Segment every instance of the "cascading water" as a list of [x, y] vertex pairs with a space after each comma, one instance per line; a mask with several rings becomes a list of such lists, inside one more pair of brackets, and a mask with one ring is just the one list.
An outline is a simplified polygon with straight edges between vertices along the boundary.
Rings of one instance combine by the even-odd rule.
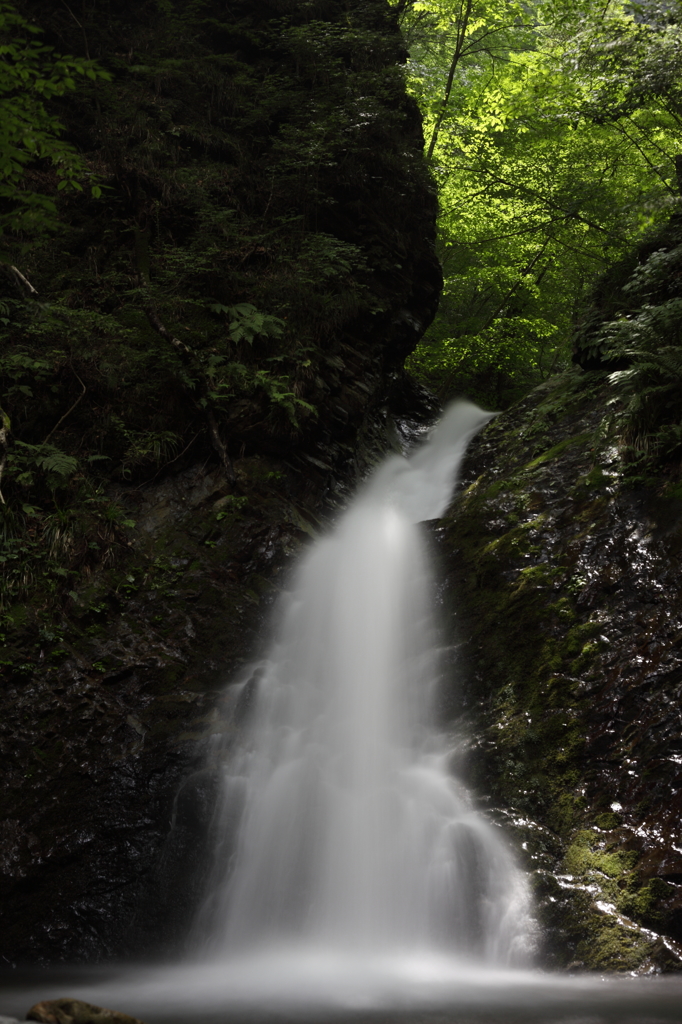
[[[216, 867], [209, 896], [196, 924], [197, 950], [183, 964], [129, 969], [111, 980], [69, 985], [70, 993], [96, 1004], [118, 1006], [154, 1024], [179, 1024], [189, 1019], [213, 1024], [249, 1020], [323, 1019], [367, 1021], [368, 1009], [377, 1024], [413, 1021], [415, 1012], [437, 1014], [421, 1020], [503, 1021], [576, 1022], [679, 1021], [680, 991], [676, 983], [613, 982], [509, 968], [522, 955], [529, 929], [525, 885], [497, 831], [472, 810], [466, 794], [447, 771], [448, 748], [431, 721], [438, 671], [429, 601], [432, 585], [416, 522], [443, 514], [467, 441], [488, 416], [462, 402], [449, 410], [430, 441], [411, 459], [391, 458], [373, 476], [331, 536], [315, 545], [303, 562], [283, 607], [278, 637], [267, 658], [230, 689], [241, 735], [236, 746], [218, 735], [216, 753], [223, 764], [223, 793], [217, 812]], [[29, 991], [6, 992], [4, 1008], [19, 1011], [56, 993], [47, 981]]]
[[[278, 640], [250, 679], [234, 689], [236, 703], [255, 702], [239, 749], [226, 760], [221, 818], [228, 824], [218, 843], [217, 875], [199, 923], [214, 957], [280, 942], [384, 956], [389, 951], [443, 950], [499, 964], [518, 959], [527, 924], [524, 884], [497, 831], [472, 810], [465, 793], [447, 771], [448, 751], [429, 722], [438, 672], [430, 602], [433, 586], [417, 522], [441, 515], [449, 502], [466, 442], [490, 416], [464, 401], [450, 408], [429, 442], [413, 458], [390, 457], [361, 492], [332, 535], [316, 544], [301, 565], [283, 611]], [[238, 807], [242, 811], [236, 848], [227, 856]]]

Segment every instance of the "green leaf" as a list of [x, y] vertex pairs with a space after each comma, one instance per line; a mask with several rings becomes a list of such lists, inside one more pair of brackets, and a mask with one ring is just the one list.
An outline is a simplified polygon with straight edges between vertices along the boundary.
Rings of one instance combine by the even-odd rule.
[[51, 453], [36, 460], [40, 466], [45, 470], [66, 478], [72, 476], [78, 468], [78, 460], [54, 448]]

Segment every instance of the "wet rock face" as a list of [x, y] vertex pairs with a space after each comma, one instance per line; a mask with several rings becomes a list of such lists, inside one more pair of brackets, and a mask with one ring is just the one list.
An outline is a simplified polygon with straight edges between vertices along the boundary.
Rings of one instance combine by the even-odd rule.
[[[139, 527], [131, 539], [131, 550], [115, 569], [90, 580], [72, 601], [70, 629], [65, 630], [61, 657], [48, 647], [37, 652], [38, 672], [11, 671], [2, 693], [2, 899], [5, 916], [3, 951], [9, 961], [97, 959], [133, 949], [158, 927], [161, 939], [183, 923], [193, 897], [193, 865], [201, 871], [201, 831], [210, 810], [197, 799], [193, 822], [174, 811], [175, 793], [183, 777], [201, 763], [201, 740], [209, 728], [216, 688], [251, 649], [275, 583], [273, 576], [301, 534], [272, 509], [231, 509], [219, 504], [226, 480], [197, 467], [141, 496]], [[161, 895], [155, 887], [163, 843], [173, 823], [185, 863], [185, 879]], [[182, 856], [175, 848], [166, 858]]]
[[[392, 421], [378, 416], [367, 421], [356, 460], [346, 465], [321, 447], [307, 469], [253, 457], [235, 462], [240, 491], [236, 495], [220, 470], [196, 465], [145, 490], [121, 494], [136, 520], [127, 551], [114, 566], [82, 580], [72, 597], [57, 647], [53, 637], [37, 638], [31, 622], [17, 636], [0, 695], [0, 755], [4, 764], [0, 795], [0, 896], [4, 920], [0, 943], [5, 963], [45, 963], [101, 960], [139, 954], [159, 956], [182, 949], [209, 870], [207, 837], [213, 812], [216, 777], [206, 759], [207, 745], [221, 715], [222, 688], [248, 658], [259, 651], [274, 600], [285, 585], [290, 560], [336, 510], [354, 483], [399, 435]], [[323, 458], [336, 463], [338, 476], [324, 468]]]
[[490, 425], [471, 449], [463, 493], [438, 535], [450, 569], [450, 582], [464, 608], [457, 624], [469, 680], [462, 700], [481, 732], [469, 765], [474, 779], [492, 796], [495, 812], [514, 835], [535, 876], [539, 915], [545, 930], [544, 955], [550, 965], [622, 970], [677, 969], [682, 962], [682, 857], [681, 810], [682, 729], [680, 722], [682, 599], [679, 586], [682, 558], [682, 501], [667, 476], [643, 483], [629, 478], [604, 404], [609, 395], [603, 375], [575, 373], [548, 383]]

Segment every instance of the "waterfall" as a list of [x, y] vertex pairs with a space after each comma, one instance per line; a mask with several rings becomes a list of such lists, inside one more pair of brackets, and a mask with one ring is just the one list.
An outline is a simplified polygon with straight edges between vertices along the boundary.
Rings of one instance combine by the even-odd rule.
[[449, 502], [466, 443], [490, 416], [467, 402], [452, 405], [426, 444], [412, 458], [390, 457], [369, 480], [331, 535], [316, 542], [304, 558], [281, 605], [279, 629], [267, 657], [231, 689], [237, 716], [246, 720], [223, 765], [215, 873], [198, 924], [205, 955], [218, 959], [279, 944], [378, 955], [432, 950], [497, 965], [513, 962], [523, 943], [526, 920], [524, 883], [497, 829], [475, 812], [462, 785], [448, 773], [449, 748], [431, 720], [439, 671], [431, 603], [434, 586], [418, 523], [442, 515]]
[[[233, 725], [214, 737], [222, 778], [222, 796], [216, 809], [215, 868], [204, 907], [196, 922], [194, 955], [179, 963], [132, 967], [109, 979], [86, 979], [68, 992], [97, 1005], [116, 1006], [154, 1024], [308, 1021], [391, 1023], [400, 1020], [533, 1021], [543, 1024], [581, 1020], [679, 1021], [680, 993], [676, 983], [547, 974], [518, 968], [531, 933], [525, 884], [498, 830], [475, 812], [463, 786], [448, 770], [452, 743], [439, 731], [433, 708], [438, 682], [437, 635], [430, 607], [434, 587], [417, 522], [443, 515], [467, 442], [488, 416], [461, 402], [448, 411], [430, 440], [411, 459], [389, 458], [364, 487], [333, 533], [316, 543], [304, 557], [280, 606], [279, 626], [269, 653], [226, 690], [233, 707]], [[17, 990], [5, 1005], [17, 1011], [58, 993], [44, 984], [30, 993]]]

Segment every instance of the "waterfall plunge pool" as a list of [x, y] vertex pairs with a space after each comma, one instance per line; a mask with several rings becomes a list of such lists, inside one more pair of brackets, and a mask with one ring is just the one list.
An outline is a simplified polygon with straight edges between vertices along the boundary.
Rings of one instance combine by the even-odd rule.
[[151, 1024], [288, 1024], [300, 1021], [304, 1024], [522, 1024], [657, 1024], [682, 1020], [682, 981], [674, 977], [620, 978], [557, 974], [528, 970], [492, 968], [430, 955], [409, 954], [374, 958], [303, 949], [273, 950], [224, 962], [110, 969], [103, 968], [14, 972], [0, 976], [0, 1012], [22, 1020], [31, 1005], [42, 1000], [67, 996], [125, 1012]]

